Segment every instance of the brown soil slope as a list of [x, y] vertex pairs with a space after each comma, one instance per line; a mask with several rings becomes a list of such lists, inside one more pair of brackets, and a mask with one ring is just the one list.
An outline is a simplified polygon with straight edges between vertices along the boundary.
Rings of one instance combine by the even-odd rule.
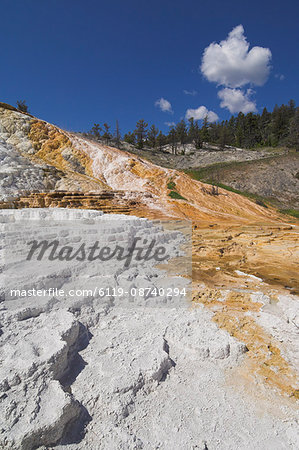
[[292, 208], [299, 209], [299, 153], [289, 153], [289, 154], [239, 163], [224, 164], [219, 166], [211, 166], [200, 171], [200, 178], [204, 181], [216, 180], [231, 187], [240, 191], [256, 194], [263, 197], [278, 207], [284, 209]]

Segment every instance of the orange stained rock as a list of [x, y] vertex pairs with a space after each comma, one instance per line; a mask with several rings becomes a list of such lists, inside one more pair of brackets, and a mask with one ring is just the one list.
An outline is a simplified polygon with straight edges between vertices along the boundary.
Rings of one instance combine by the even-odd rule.
[[237, 270], [257, 276], [275, 288], [281, 291], [286, 285], [293, 294], [299, 293], [299, 230], [297, 226], [268, 223], [259, 225], [255, 224], [246, 225], [230, 224], [214, 225], [210, 227], [203, 223], [199, 226], [194, 225], [192, 240], [193, 244], [193, 280], [206, 282], [209, 286], [223, 287], [240, 287], [244, 288], [257, 286], [262, 291], [267, 288], [265, 283], [260, 283], [258, 280], [237, 276], [235, 271]]
[[93, 176], [91, 166], [92, 162], [84, 152], [72, 147], [72, 144], [68, 137], [57, 128], [45, 122], [37, 120], [33, 120], [30, 128], [29, 137], [32, 142], [33, 146], [36, 151], [35, 156], [61, 170], [74, 170], [74, 167], [63, 157], [62, 152], [65, 149], [69, 148], [72, 154], [73, 158], [77, 159], [81, 166], [84, 170], [86, 175]]
[[280, 343], [255, 322], [254, 318], [247, 314], [250, 312], [258, 312], [264, 304], [257, 302], [253, 302], [249, 294], [245, 292], [225, 292], [215, 289], [201, 288], [195, 287], [192, 300], [196, 303], [202, 303], [214, 312], [213, 319], [219, 327], [228, 331], [230, 335], [243, 342], [246, 346], [248, 350], [242, 371], [246, 377], [250, 376], [266, 383], [271, 387], [277, 389], [282, 393], [290, 397], [298, 398], [298, 379], [294, 370], [283, 357], [281, 354]]

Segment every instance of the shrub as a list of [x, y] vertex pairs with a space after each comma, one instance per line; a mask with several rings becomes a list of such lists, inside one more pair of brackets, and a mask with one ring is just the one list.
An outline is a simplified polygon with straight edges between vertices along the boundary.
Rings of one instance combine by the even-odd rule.
[[170, 190], [174, 190], [176, 185], [174, 181], [171, 179], [170, 178], [167, 184], [167, 188]]
[[256, 204], [265, 208], [269, 208], [268, 207], [262, 200], [258, 199], [256, 200]]
[[177, 192], [172, 190], [168, 195], [172, 198], [174, 199], [181, 200], [188, 200], [182, 196]]

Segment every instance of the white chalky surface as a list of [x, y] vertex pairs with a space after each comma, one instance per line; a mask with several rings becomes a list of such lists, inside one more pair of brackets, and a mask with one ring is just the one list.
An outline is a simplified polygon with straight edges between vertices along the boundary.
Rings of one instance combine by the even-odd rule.
[[[37, 299], [10, 299], [0, 303], [0, 335], [1, 355], [0, 378], [0, 447], [10, 449], [55, 448], [59, 450], [88, 449], [222, 449], [297, 449], [295, 411], [290, 404], [264, 387], [264, 397], [249, 395], [242, 382], [235, 379], [238, 367], [246, 356], [246, 347], [212, 322], [212, 314], [201, 305], [197, 307], [167, 303], [147, 304], [136, 302], [129, 305], [116, 298], [57, 298], [49, 296]], [[12, 231], [18, 222], [43, 221], [50, 231], [56, 221], [86, 220], [101, 225], [115, 223], [119, 234], [126, 232], [156, 235], [170, 251], [173, 245], [178, 249], [184, 240], [181, 233], [159, 230], [150, 221], [126, 216], [109, 217], [93, 211], [53, 209], [0, 211], [2, 228], [11, 226]], [[187, 286], [187, 280], [172, 276], [151, 264], [126, 269], [109, 266], [116, 286], [130, 285], [134, 282], [156, 286], [171, 283]], [[8, 270], [10, 275], [3, 278], [12, 286], [17, 282], [24, 285], [35, 282], [40, 286], [45, 285], [46, 274], [35, 264], [30, 273], [22, 273], [15, 255], [21, 244], [16, 241]], [[70, 286], [82, 286], [82, 280], [86, 279], [86, 286], [95, 283], [96, 265], [78, 266], [74, 264], [69, 273], [60, 274], [60, 284], [66, 288]], [[280, 328], [287, 334], [289, 329], [281, 318], [274, 323], [279, 337]], [[286, 316], [293, 321], [295, 314], [290, 301], [284, 300], [288, 308]], [[48, 272], [58, 278], [60, 268], [49, 265]], [[271, 328], [273, 319], [265, 316], [263, 326]], [[4, 249], [9, 241], [1, 239]], [[74, 235], [70, 236], [65, 233], [64, 237], [74, 239]], [[290, 346], [290, 358], [294, 349]], [[16, 280], [12, 275], [15, 268]]]

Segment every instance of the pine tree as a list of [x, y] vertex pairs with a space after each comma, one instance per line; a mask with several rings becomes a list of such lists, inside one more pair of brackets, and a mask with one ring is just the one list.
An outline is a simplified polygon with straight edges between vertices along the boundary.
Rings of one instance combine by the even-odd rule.
[[189, 124], [188, 135], [188, 140], [190, 143], [194, 143], [196, 138], [196, 131], [195, 122], [193, 117], [192, 117], [188, 119]]
[[17, 109], [25, 113], [29, 113], [29, 110], [25, 100], [21, 100], [16, 102], [17, 104]]
[[174, 127], [171, 127], [168, 134], [168, 142], [171, 144], [172, 154], [177, 154], [177, 135], [176, 131]]
[[154, 125], [152, 125], [149, 130], [147, 136], [148, 141], [150, 146], [153, 148], [157, 147], [156, 146], [157, 137], [159, 133], [159, 132], [158, 128]]
[[143, 120], [145, 119], [140, 119], [136, 124], [135, 133], [137, 141], [137, 145], [139, 149], [142, 149], [144, 146], [144, 142], [147, 136], [147, 130], [148, 124]]
[[118, 120], [116, 120], [116, 126], [114, 136], [115, 136], [115, 140], [117, 148], [121, 147], [120, 146], [121, 136], [119, 125], [119, 124]]
[[[147, 124], [143, 119], [137, 122], [135, 133], [127, 133], [124, 138], [127, 142], [134, 144], [138, 142], [138, 147], [142, 149], [147, 136], [149, 144], [153, 147], [157, 146], [161, 149], [167, 143], [171, 145], [172, 153], [177, 155], [177, 146], [179, 142], [184, 146], [187, 142], [192, 143], [198, 148], [202, 148], [203, 142], [207, 142], [219, 144], [222, 149], [227, 145], [232, 145], [241, 148], [253, 148], [257, 146], [268, 146], [285, 145], [298, 147], [297, 140], [297, 134], [298, 108], [296, 108], [294, 100], [290, 100], [287, 105], [275, 106], [271, 114], [265, 107], [261, 115], [252, 113], [252, 112], [245, 115], [241, 112], [236, 116], [231, 116], [230, 120], [209, 124], [207, 115], [203, 120], [202, 127], [191, 117], [187, 127], [185, 121], [181, 120], [175, 127], [170, 128], [166, 138], [153, 124], [147, 134]], [[93, 131], [97, 135], [99, 131], [99, 125], [95, 124]]]
[[281, 105], [279, 108], [276, 104], [272, 114], [271, 129], [272, 133], [271, 134], [271, 144], [276, 147], [278, 144], [283, 142], [287, 136], [289, 130], [288, 109], [287, 105]]
[[290, 99], [288, 103], [288, 107], [289, 113], [288, 115], [290, 119], [293, 118], [296, 112], [296, 105], [294, 100], [292, 99]]
[[166, 138], [161, 131], [160, 132], [157, 137], [156, 142], [157, 146], [161, 152], [163, 145], [167, 144], [166, 143]]
[[104, 132], [102, 136], [102, 137], [105, 141], [107, 145], [108, 144], [110, 139], [111, 139], [111, 135], [109, 131], [110, 127], [107, 123], [105, 123], [103, 124], [104, 128]]
[[136, 139], [135, 134], [131, 132], [129, 132], [124, 135], [124, 141], [130, 144], [135, 145]]
[[235, 146], [235, 140], [236, 142], [235, 135], [235, 118], [233, 115], [228, 122], [227, 127], [227, 145], [230, 145]]
[[228, 144], [228, 131], [227, 127], [223, 126], [222, 126], [220, 134], [220, 141], [219, 139], [220, 149], [223, 150], [224, 150], [226, 145]]
[[99, 124], [94, 123], [94, 125], [91, 130], [91, 134], [93, 134], [96, 139], [100, 139], [101, 135], [102, 129]]
[[181, 144], [184, 148], [186, 143], [188, 135], [186, 123], [185, 122], [183, 118], [176, 126], [176, 135]]
[[267, 146], [270, 145], [270, 136], [271, 128], [270, 130], [271, 120], [271, 113], [269, 112], [268, 111], [266, 107], [263, 110], [262, 114], [259, 121], [260, 125], [259, 126], [261, 138], [261, 145]]
[[205, 116], [203, 120], [203, 124], [201, 130], [201, 138], [203, 142], [209, 142], [209, 129], [208, 116]]
[[244, 144], [245, 134], [245, 117], [243, 113], [241, 112], [240, 112], [237, 117], [236, 120], [236, 146], [240, 148], [242, 148]]
[[296, 108], [295, 114], [291, 120], [290, 124], [288, 140], [288, 146], [291, 147], [295, 148], [298, 153], [299, 149], [299, 108]]
[[245, 125], [244, 140], [244, 146], [247, 148], [253, 148], [256, 144], [256, 143], [261, 141], [261, 137], [259, 128], [258, 123], [258, 116], [250, 112], [245, 116], [244, 127]]
[[[219, 123], [211, 123], [209, 126], [209, 142], [214, 143], [218, 143], [220, 138], [221, 126]], [[201, 134], [201, 129], [200, 132]]]
[[194, 142], [196, 149], [201, 149], [202, 147], [203, 141], [202, 143], [200, 128], [197, 120], [194, 126]]

